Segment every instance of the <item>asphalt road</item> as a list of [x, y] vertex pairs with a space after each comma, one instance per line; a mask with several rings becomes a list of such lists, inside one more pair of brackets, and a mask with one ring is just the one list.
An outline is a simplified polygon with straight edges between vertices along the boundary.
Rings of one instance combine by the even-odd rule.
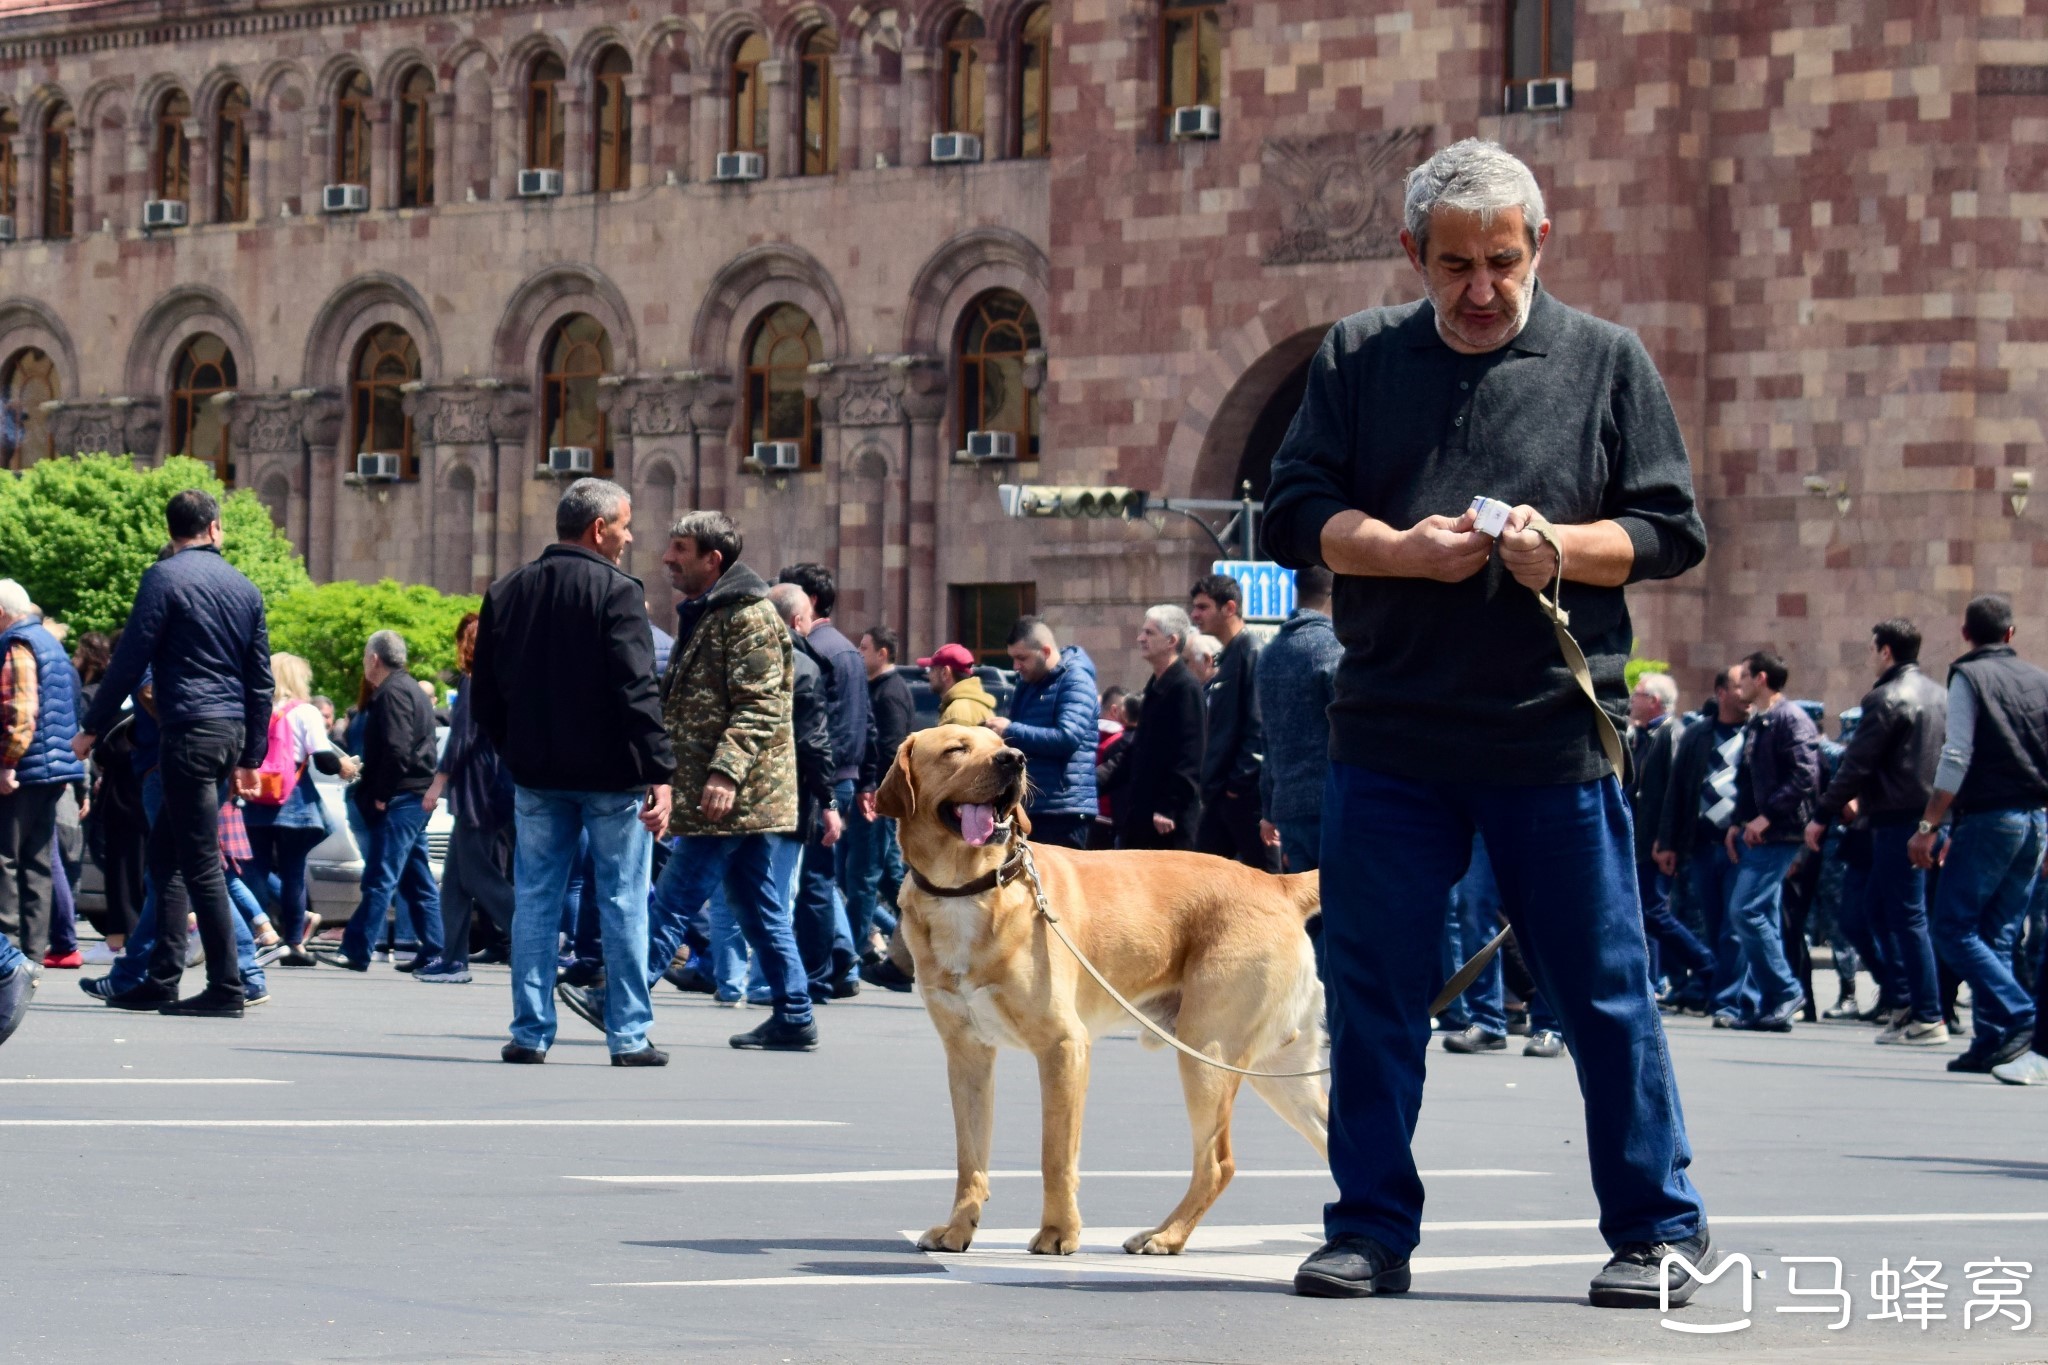
[[[380, 966], [369, 975], [273, 971], [274, 1001], [238, 1023], [117, 1014], [52, 972], [24, 1029], [0, 1053], [0, 1152], [10, 1195], [0, 1267], [0, 1359], [31, 1361], [906, 1360], [1217, 1361], [1787, 1358], [2048, 1360], [2048, 1323], [1964, 1322], [1971, 1261], [2031, 1262], [2023, 1298], [2048, 1315], [2048, 1093], [1944, 1074], [1942, 1054], [1872, 1047], [1868, 1028], [1816, 1025], [1783, 1038], [1712, 1031], [1689, 1019], [1670, 1029], [1703, 1188], [1721, 1245], [1752, 1258], [1750, 1327], [1720, 1335], [1677, 1335], [1652, 1314], [1587, 1308], [1584, 1283], [1602, 1260], [1570, 1062], [1435, 1054], [1417, 1146], [1429, 1187], [1428, 1228], [1409, 1296], [1365, 1302], [1302, 1301], [1284, 1290], [1294, 1263], [1314, 1246], [1329, 1183], [1310, 1150], [1246, 1089], [1237, 1116], [1238, 1177], [1183, 1257], [1128, 1258], [1116, 1242], [1170, 1209], [1185, 1181], [1188, 1137], [1172, 1061], [1122, 1035], [1098, 1042], [1083, 1161], [1084, 1252], [1058, 1261], [1021, 1253], [1036, 1220], [1037, 1087], [1027, 1058], [1006, 1053], [999, 1078], [995, 1197], [972, 1252], [934, 1258], [910, 1242], [947, 1209], [953, 1141], [939, 1045], [914, 997], [869, 995], [822, 1010], [823, 1049], [807, 1056], [737, 1054], [725, 1037], [760, 1016], [661, 989], [655, 1038], [674, 1055], [666, 1071], [610, 1069], [600, 1037], [570, 1016], [545, 1067], [507, 1067], [495, 1060], [509, 1009], [504, 969], [482, 969], [469, 987], [426, 987]], [[1871, 1271], [1940, 1260], [1942, 1321], [1872, 1321]], [[1788, 1295], [1785, 1256], [1840, 1257], [1854, 1318], [1775, 1311], [1828, 1301]], [[1676, 1319], [1695, 1326], [1740, 1321], [1742, 1291], [1731, 1273]], [[1831, 1283], [1827, 1265], [1806, 1265], [1800, 1288]]]

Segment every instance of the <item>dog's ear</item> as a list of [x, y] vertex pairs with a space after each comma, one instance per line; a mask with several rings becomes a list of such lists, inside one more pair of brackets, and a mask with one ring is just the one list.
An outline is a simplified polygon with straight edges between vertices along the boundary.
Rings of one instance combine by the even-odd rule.
[[1027, 836], [1032, 833], [1032, 825], [1024, 806], [1020, 804], [1012, 809], [1012, 818], [1016, 821], [1020, 835]]
[[902, 821], [910, 818], [916, 811], [916, 789], [911, 767], [911, 756], [916, 738], [914, 734], [905, 738], [887, 775], [876, 792], [875, 807], [877, 814]]

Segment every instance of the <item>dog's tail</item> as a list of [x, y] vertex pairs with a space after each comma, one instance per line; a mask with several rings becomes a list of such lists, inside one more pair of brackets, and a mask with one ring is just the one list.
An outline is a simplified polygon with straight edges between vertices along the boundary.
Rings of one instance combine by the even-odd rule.
[[1320, 887], [1320, 875], [1317, 871], [1304, 873], [1283, 875], [1281, 879], [1289, 894], [1295, 908], [1305, 922], [1320, 913], [1321, 904]]

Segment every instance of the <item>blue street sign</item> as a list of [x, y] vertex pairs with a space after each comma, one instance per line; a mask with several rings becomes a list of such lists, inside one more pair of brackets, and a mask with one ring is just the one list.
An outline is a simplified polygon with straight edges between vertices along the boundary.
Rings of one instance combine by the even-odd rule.
[[1217, 560], [1212, 564], [1212, 572], [1236, 579], [1244, 598], [1243, 615], [1247, 621], [1283, 622], [1294, 609], [1296, 597], [1294, 573], [1270, 561]]

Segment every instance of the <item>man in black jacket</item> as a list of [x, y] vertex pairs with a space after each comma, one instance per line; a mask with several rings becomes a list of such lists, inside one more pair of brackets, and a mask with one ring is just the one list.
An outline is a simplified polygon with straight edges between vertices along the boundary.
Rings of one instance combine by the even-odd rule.
[[1194, 628], [1186, 612], [1171, 604], [1152, 607], [1146, 614], [1136, 646], [1154, 675], [1143, 691], [1143, 721], [1128, 762], [1130, 776], [1119, 796], [1119, 843], [1124, 848], [1192, 849], [1201, 816], [1200, 776], [1206, 737], [1206, 717], [1200, 688], [1180, 656]]
[[1761, 649], [1745, 660], [1742, 697], [1751, 709], [1737, 781], [1735, 822], [1723, 837], [1728, 858], [1739, 865], [1728, 895], [1728, 915], [1742, 971], [1734, 986], [1715, 1001], [1714, 1026], [1751, 1028], [1768, 1032], [1789, 1032], [1805, 1001], [1803, 988], [1786, 961], [1782, 926], [1783, 881], [1801, 846], [1820, 788], [1819, 733], [1805, 710], [1782, 695], [1790, 673], [1783, 658]]
[[[222, 531], [218, 503], [202, 490], [187, 490], [172, 498], [165, 513], [173, 552], [145, 572], [117, 651], [72, 746], [81, 760], [119, 718], [120, 707], [152, 669], [161, 743], [162, 808], [150, 832], [147, 868], [158, 895], [158, 934], [145, 983], [108, 1001], [121, 1008], [240, 1018], [245, 997], [235, 947], [235, 913], [228, 899], [218, 843], [219, 791], [232, 775], [237, 790], [251, 790], [267, 749], [273, 687], [264, 606], [258, 589], [221, 557]], [[187, 896], [205, 949], [208, 985], [201, 994], [180, 1003], [175, 995], [185, 967]]]
[[1256, 667], [1260, 646], [1242, 618], [1243, 598], [1237, 579], [1216, 573], [1199, 579], [1191, 589], [1189, 615], [1194, 629], [1218, 639], [1224, 647], [1205, 690], [1206, 734], [1202, 771], [1202, 815], [1195, 845], [1199, 851], [1234, 859], [1266, 871], [1278, 871], [1278, 852], [1260, 836], [1260, 774], [1264, 756], [1262, 716], [1256, 684]]
[[367, 830], [359, 905], [347, 924], [339, 954], [316, 954], [323, 963], [366, 972], [395, 891], [414, 911], [422, 944], [411, 970], [433, 969], [443, 948], [439, 894], [426, 849], [424, 795], [433, 782], [437, 759], [436, 726], [431, 704], [407, 668], [407, 643], [395, 632], [382, 629], [370, 636], [363, 658], [364, 678], [373, 689], [368, 705], [360, 778], [351, 791]]
[[1674, 755], [1686, 721], [1677, 711], [1678, 688], [1668, 674], [1644, 673], [1631, 691], [1629, 740], [1634, 781], [1629, 794], [1634, 817], [1637, 876], [1644, 909], [1646, 931], [1654, 951], [1652, 974], [1668, 977], [1676, 990], [1685, 975], [1711, 973], [1715, 960], [1713, 952], [1676, 917], [1671, 899], [1675, 881], [1658, 866], [1653, 849]]
[[1745, 667], [1739, 663], [1715, 676], [1713, 700], [1706, 712], [1687, 728], [1674, 751], [1652, 847], [1652, 859], [1663, 876], [1684, 880], [1688, 902], [1702, 925], [1703, 939], [1715, 958], [1712, 970], [1693, 975], [1666, 1006], [1705, 1016], [1721, 993], [1740, 978], [1739, 959], [1727, 918], [1727, 896], [1736, 866], [1726, 857], [1725, 834], [1733, 822], [1736, 800], [1736, 780], [1749, 708], [1741, 697]]
[[630, 501], [622, 487], [604, 480], [582, 479], [571, 485], [556, 508], [557, 544], [492, 586], [482, 608], [471, 683], [476, 717], [514, 777], [517, 845], [512, 953], [513, 1022], [502, 1059], [516, 1063], [543, 1062], [556, 1033], [554, 994], [561, 906], [581, 833], [589, 836], [609, 985], [603, 1017], [615, 1065], [659, 1065], [667, 1057], [645, 1040], [652, 1013], [648, 977], [648, 891], [653, 835], [668, 827], [675, 755], [662, 714], [643, 585], [617, 567], [632, 538]]
[[[1926, 904], [1926, 872], [1912, 863], [1909, 846], [1915, 826], [1933, 791], [1946, 729], [1947, 699], [1943, 689], [1917, 667], [1923, 637], [1911, 621], [1891, 618], [1874, 626], [1871, 652], [1877, 685], [1862, 698], [1860, 719], [1803, 835], [1808, 848], [1819, 852], [1829, 826], [1843, 820], [1845, 808], [1854, 801], [1859, 823], [1870, 831], [1871, 865], [1867, 874], [1866, 907], [1878, 941], [1887, 951], [1868, 964], [1879, 976], [1882, 999], [1900, 1002], [1879, 1040], [1931, 1046], [1946, 1040]], [[1901, 1024], [1896, 1038], [1885, 1037]]]
[[[859, 644], [867, 677], [874, 740], [863, 768], [860, 799], [849, 827], [850, 918], [856, 913], [882, 937], [893, 936], [896, 926], [896, 898], [906, 874], [893, 820], [876, 813], [873, 796], [880, 779], [916, 723], [914, 699], [908, 684], [896, 670], [901, 645], [894, 629], [876, 624], [863, 633]], [[863, 957], [862, 980], [899, 990], [909, 989], [910, 978], [885, 957], [870, 957], [870, 943], [855, 942]]]

